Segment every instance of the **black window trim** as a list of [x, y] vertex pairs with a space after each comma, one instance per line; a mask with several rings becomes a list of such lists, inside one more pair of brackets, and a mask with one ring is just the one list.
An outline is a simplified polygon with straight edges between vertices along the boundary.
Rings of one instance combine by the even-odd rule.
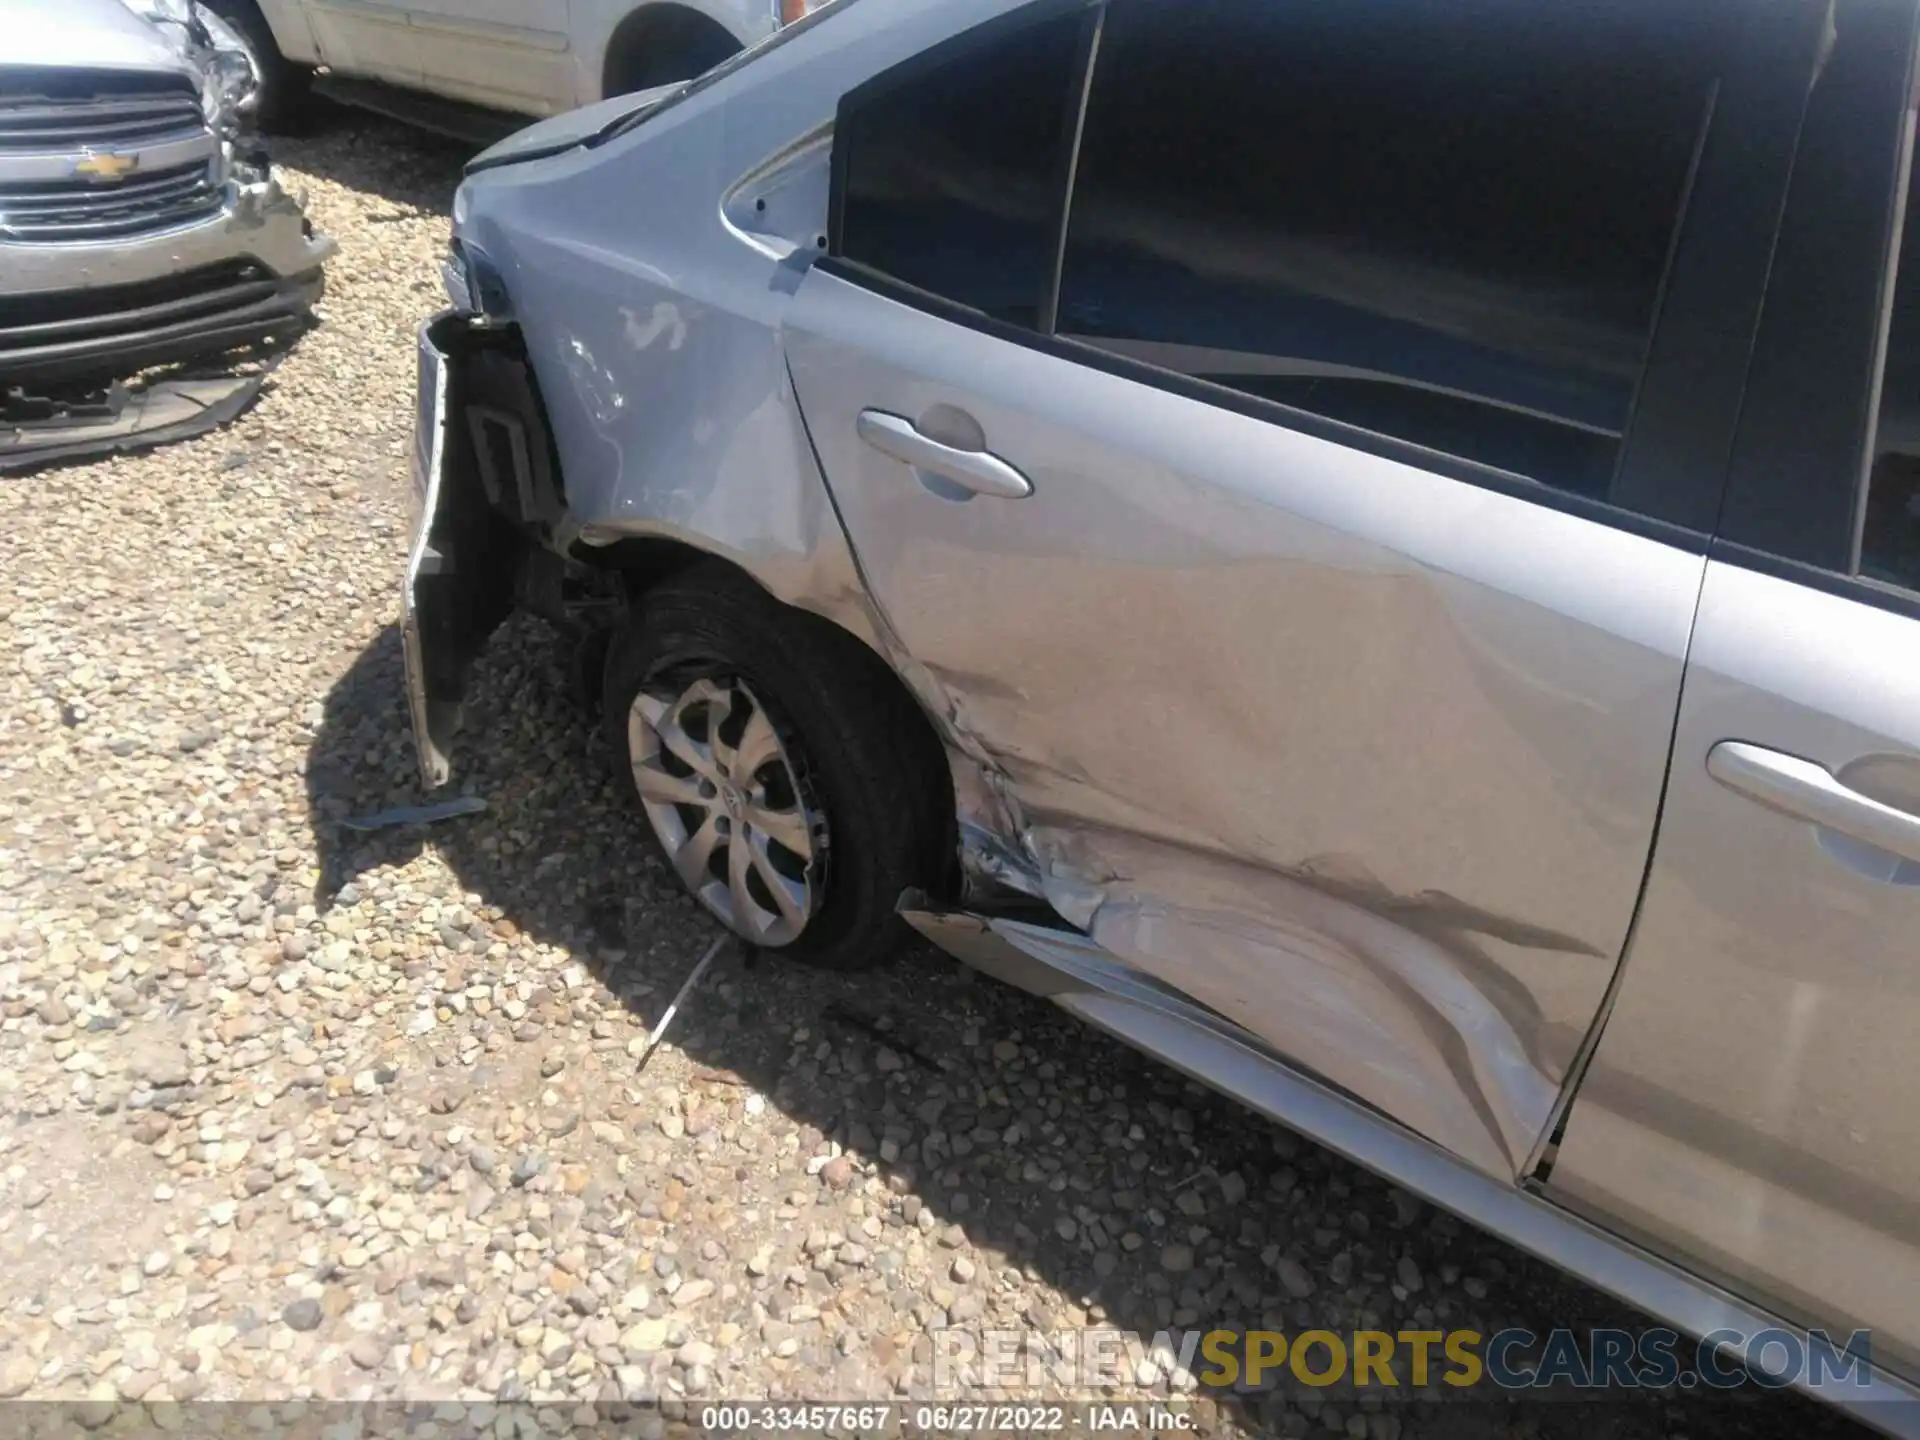
[[1889, 228], [1884, 249], [1869, 386], [1863, 407], [1868, 427], [1855, 465], [1854, 488], [1847, 554], [1847, 572], [1850, 577], [1865, 579], [1861, 572], [1869, 497], [1896, 290], [1900, 279], [1899, 258], [1908, 221], [1915, 131], [1914, 71], [1910, 68], [1907, 87], [1909, 97], [1901, 125], [1894, 192], [1891, 203], [1893, 220]]
[[[1772, 244], [1772, 223], [1781, 213], [1802, 107], [1781, 103], [1798, 76], [1798, 96], [1806, 94], [1817, 40], [1808, 15], [1826, 10], [1810, 3], [1785, 44], [1776, 43], [1784, 29], [1761, 24], [1750, 7], [1729, 1], [1724, 12], [1740, 21], [1728, 68], [1735, 85], [1718, 85], [1693, 158], [1615, 473], [1632, 478], [1645, 454], [1673, 448], [1701, 463], [1669, 468], [1668, 479], [1689, 488], [1681, 522], [1555, 487], [1544, 481], [1231, 389], [1053, 333], [1007, 324], [849, 258], [842, 251], [846, 150], [836, 143], [831, 156], [828, 243], [815, 268], [938, 318], [1125, 379], [1562, 512], [1697, 554], [1707, 553], [1721, 506]], [[1087, 23], [1069, 90], [1077, 105], [1059, 168], [1063, 184], [1072, 180], [1107, 0], [1036, 0], [946, 39], [847, 90], [838, 103], [836, 133], [849, 111], [914, 81], [933, 68], [1063, 13], [1087, 12]], [[1656, 422], [1643, 417], [1642, 397], [1654, 385], [1673, 386], [1660, 372], [1674, 367], [1664, 344], [1683, 319], [1722, 336], [1705, 379], [1719, 390], [1720, 408], [1671, 404]], [[1730, 269], [1751, 283], [1734, 301], [1702, 315], [1675, 313], [1696, 304], [1699, 274]], [[1043, 285], [1041, 320], [1055, 320], [1071, 201], [1070, 185], [1056, 204], [1055, 265]], [[1746, 268], [1723, 262], [1745, 242]], [[1674, 283], [1681, 265], [1690, 267], [1687, 286]]]
[[1065, 142], [1059, 164], [1058, 188], [1052, 223], [1052, 262], [1044, 278], [1036, 328], [1042, 335], [1052, 335], [1057, 332], [1058, 310], [1073, 197], [1077, 180], [1079, 157], [1107, 9], [1106, 0], [1098, 0], [1087, 13], [1069, 85], [1068, 102], [1072, 108], [1072, 122], [1065, 130]]
[[[1902, 587], [1859, 573], [1882, 370], [1908, 183], [1916, 91], [1920, 88], [1920, 5], [1914, 0], [1834, 0], [1835, 53], [1851, 38], [1873, 67], [1864, 85], [1833, 74], [1830, 55], [1812, 94], [1777, 232], [1777, 249], [1736, 436], [1722, 511], [1709, 552], [1710, 559], [1920, 620], [1920, 587]], [[1824, 98], [1816, 86], [1831, 79], [1836, 90]]]
[[1920, 620], [1920, 592], [1863, 575], [1846, 574], [1721, 538], [1714, 538], [1706, 553], [1710, 560], [1802, 586], [1820, 592]]

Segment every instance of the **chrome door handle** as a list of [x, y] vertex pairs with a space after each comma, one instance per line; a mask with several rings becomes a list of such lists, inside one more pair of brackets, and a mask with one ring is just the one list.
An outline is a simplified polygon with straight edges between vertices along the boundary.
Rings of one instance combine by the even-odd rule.
[[1820, 764], [1743, 741], [1724, 740], [1711, 747], [1706, 768], [1716, 781], [1766, 806], [1920, 864], [1920, 817], [1850, 789]]
[[933, 472], [973, 493], [1008, 498], [1023, 498], [1033, 494], [1033, 486], [1021, 472], [990, 452], [960, 449], [927, 436], [908, 419], [875, 409], [865, 409], [857, 416], [857, 433], [868, 445], [904, 463]]

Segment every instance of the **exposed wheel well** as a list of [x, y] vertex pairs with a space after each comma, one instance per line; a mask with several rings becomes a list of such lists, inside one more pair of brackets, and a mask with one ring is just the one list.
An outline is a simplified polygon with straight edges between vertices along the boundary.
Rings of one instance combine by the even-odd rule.
[[601, 94], [603, 98], [691, 78], [741, 49], [739, 41], [717, 21], [695, 9], [663, 0], [637, 8], [626, 16], [610, 38], [604, 59]]
[[[886, 659], [854, 635], [825, 617], [781, 603], [796, 623], [832, 632], [841, 642], [868, 657], [872, 683], [889, 691], [887, 708], [911, 719], [918, 731], [913, 748], [929, 767], [936, 767], [946, 796], [945, 820], [949, 831], [943, 857], [948, 868], [937, 899], [950, 900], [957, 896], [960, 882], [958, 835], [951, 772], [942, 741], [922, 706]], [[725, 568], [758, 588], [765, 589], [750, 572], [719, 555], [670, 539], [633, 537], [594, 551], [595, 567], [619, 573], [630, 604], [667, 579], [695, 567]]]

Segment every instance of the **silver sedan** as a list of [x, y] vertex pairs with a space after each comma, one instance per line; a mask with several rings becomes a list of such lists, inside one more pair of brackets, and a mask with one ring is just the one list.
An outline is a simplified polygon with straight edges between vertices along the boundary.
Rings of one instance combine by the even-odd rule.
[[1905, 1089], [1920, 1004], [1920, 318], [1920, 225], [1905, 232], [1917, 0], [1670, 6], [1647, 0], [1280, 6], [1253, 0], [858, 0], [819, 13], [700, 79], [541, 123], [474, 161], [457, 202], [447, 312], [425, 327], [405, 642], [425, 780], [446, 781], [466, 673], [490, 630], [519, 606], [576, 635], [623, 776], [669, 863], [718, 921], [766, 951], [846, 970], [884, 961], [910, 928], [1690, 1332], [1767, 1383], [1795, 1383], [1891, 1429], [1920, 1430], [1920, 1113]]

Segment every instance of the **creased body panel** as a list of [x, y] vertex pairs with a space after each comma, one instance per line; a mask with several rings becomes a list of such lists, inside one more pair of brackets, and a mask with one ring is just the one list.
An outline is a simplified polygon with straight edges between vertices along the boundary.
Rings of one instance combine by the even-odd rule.
[[[1020, 848], [1056, 906], [1114, 954], [1178, 986], [1311, 1068], [1492, 1172], [1513, 1175], [1542, 1129], [1568, 1062], [1598, 1008], [1625, 934], [1651, 837], [1701, 559], [1667, 546], [1195, 402], [939, 320], [816, 270], [788, 315], [788, 353], [809, 427], [866, 576], [947, 723], [1008, 798]], [[856, 434], [862, 408], [919, 418], [941, 404], [976, 418], [990, 450], [1032, 480], [1030, 498], [949, 500]]]

